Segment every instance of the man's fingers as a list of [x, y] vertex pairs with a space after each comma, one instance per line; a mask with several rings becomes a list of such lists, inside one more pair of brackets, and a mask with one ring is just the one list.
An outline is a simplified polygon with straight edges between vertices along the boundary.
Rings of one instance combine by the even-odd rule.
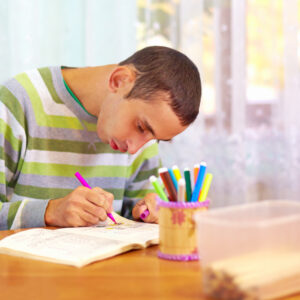
[[[133, 215], [134, 218], [140, 218], [141, 213], [145, 211], [145, 209], [148, 209], [149, 213], [149, 215], [145, 218], [143, 220], [144, 222], [151, 223], [158, 223], [157, 203], [156, 202], [156, 194], [152, 193], [151, 194], [147, 194], [145, 198], [143, 200], [139, 200], [142, 202], [136, 204], [136, 210], [139, 211], [136, 215], [137, 216]], [[140, 208], [141, 206], [143, 210], [141, 211], [139, 210]]]
[[[101, 197], [93, 197], [93, 199], [89, 200], [96, 204], [96, 205], [104, 207], [107, 212], [111, 212], [112, 210], [112, 204], [114, 199], [114, 195], [111, 193], [107, 192], [104, 190], [98, 187], [96, 187], [91, 190], [92, 192]], [[105, 207], [103, 206], [104, 204], [105, 206]], [[102, 202], [104, 201], [105, 203]]]
[[143, 202], [141, 200], [141, 203], [136, 205], [133, 209], [132, 213], [134, 218], [137, 219], [139, 219], [141, 215], [144, 211], [148, 209], [147, 205]]
[[[147, 209], [147, 207], [144, 200], [142, 199], [138, 201], [135, 205], [132, 211], [132, 215], [134, 219], [138, 219], [140, 218], [140, 214], [146, 209]], [[144, 210], [140, 210], [142, 209], [141, 208], [143, 209], [144, 206]]]
[[[80, 225], [83, 226], [85, 226], [96, 225], [100, 220], [103, 221], [107, 218], [107, 216], [104, 210], [102, 208], [102, 212], [99, 217], [96, 217], [96, 216], [89, 213], [85, 211], [82, 211], [80, 214], [80, 218], [84, 221], [84, 225]], [[102, 219], [105, 218], [104, 220]]]
[[86, 212], [98, 218], [99, 219], [103, 220], [104, 215], [107, 215], [107, 213], [104, 207], [98, 206], [93, 203], [94, 202], [88, 201], [83, 201], [81, 204], [81, 208]]
[[158, 224], [158, 218], [157, 214], [152, 214], [154, 213], [150, 214], [149, 214], [147, 218], [144, 219], [145, 222], [150, 223], [154, 223]]
[[81, 226], [89, 226], [97, 224], [99, 221], [103, 221], [107, 219], [107, 213], [112, 211], [112, 207], [113, 195], [99, 188], [91, 189], [81, 186], [79, 186], [69, 194], [63, 198], [51, 199], [48, 204], [44, 215], [45, 224], [53, 226], [67, 227], [72, 226], [76, 227]]
[[110, 212], [111, 205], [110, 204], [108, 200], [107, 200], [103, 194], [100, 194], [94, 190], [90, 190], [86, 197], [87, 200], [93, 205], [97, 207], [100, 207], [104, 209], [105, 211]]
[[[74, 197], [74, 202], [75, 206], [70, 210], [75, 209], [77, 214], [86, 222], [91, 224], [95, 224], [99, 222], [99, 220], [102, 221], [106, 220], [107, 216], [107, 212], [110, 212], [110, 206], [109, 202], [105, 199], [104, 195], [94, 190], [88, 189], [84, 189], [80, 198]], [[92, 218], [88, 216], [91, 214]], [[89, 226], [85, 224], [84, 226]]]

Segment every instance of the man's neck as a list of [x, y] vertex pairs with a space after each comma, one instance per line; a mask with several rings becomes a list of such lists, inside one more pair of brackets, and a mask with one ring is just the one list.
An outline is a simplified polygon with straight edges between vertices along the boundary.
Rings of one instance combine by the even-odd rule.
[[62, 74], [65, 81], [69, 87], [87, 111], [94, 116], [98, 117], [103, 99], [105, 98], [108, 92], [109, 76], [111, 72], [115, 67], [117, 65], [107, 65], [103, 66], [92, 67], [78, 68], [67, 68], [62, 70]]

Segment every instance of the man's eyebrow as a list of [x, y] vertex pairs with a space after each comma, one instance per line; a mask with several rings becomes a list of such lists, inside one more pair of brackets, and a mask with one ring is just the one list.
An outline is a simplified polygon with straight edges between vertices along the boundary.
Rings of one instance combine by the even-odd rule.
[[165, 142], [169, 141], [172, 141], [172, 139], [162, 140], [164, 139], [157, 139], [155, 132], [154, 131], [150, 124], [146, 121], [148, 120], [143, 120], [144, 125], [146, 128], [146, 129], [150, 131], [154, 137], [156, 139], [159, 141], [167, 141]]

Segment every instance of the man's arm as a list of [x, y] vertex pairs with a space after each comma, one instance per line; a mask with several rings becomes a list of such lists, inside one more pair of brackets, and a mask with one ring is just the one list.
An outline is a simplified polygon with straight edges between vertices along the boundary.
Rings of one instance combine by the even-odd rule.
[[34, 201], [20, 197], [14, 194], [14, 187], [18, 179], [19, 173], [24, 157], [26, 150], [26, 143], [27, 141], [25, 127], [26, 129], [26, 121], [24, 115], [24, 111], [22, 106], [6, 87], [0, 87], [0, 204], [0, 229], [14, 229], [22, 227], [31, 227], [44, 226], [44, 212], [48, 202], [46, 201]]
[[27, 124], [22, 103], [11, 93], [9, 89], [4, 86], [0, 86], [0, 230], [45, 226], [44, 215], [48, 202], [46, 199], [41, 201], [25, 198], [14, 193], [14, 188], [18, 179], [26, 151], [27, 137], [26, 130]]
[[36, 201], [25, 199], [21, 201], [9, 202], [0, 202], [0, 230], [4, 230], [13, 229], [23, 228], [40, 227], [45, 226], [44, 217], [45, 210], [48, 204], [47, 200]]

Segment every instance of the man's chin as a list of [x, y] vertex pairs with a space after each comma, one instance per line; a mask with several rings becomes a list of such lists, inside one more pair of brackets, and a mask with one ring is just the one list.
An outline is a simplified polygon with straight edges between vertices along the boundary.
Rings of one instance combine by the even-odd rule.
[[119, 151], [123, 153], [127, 152], [127, 150], [123, 149], [119, 149]]
[[101, 141], [102, 142], [106, 144], [109, 144], [109, 139], [105, 137], [98, 134], [98, 136]]

